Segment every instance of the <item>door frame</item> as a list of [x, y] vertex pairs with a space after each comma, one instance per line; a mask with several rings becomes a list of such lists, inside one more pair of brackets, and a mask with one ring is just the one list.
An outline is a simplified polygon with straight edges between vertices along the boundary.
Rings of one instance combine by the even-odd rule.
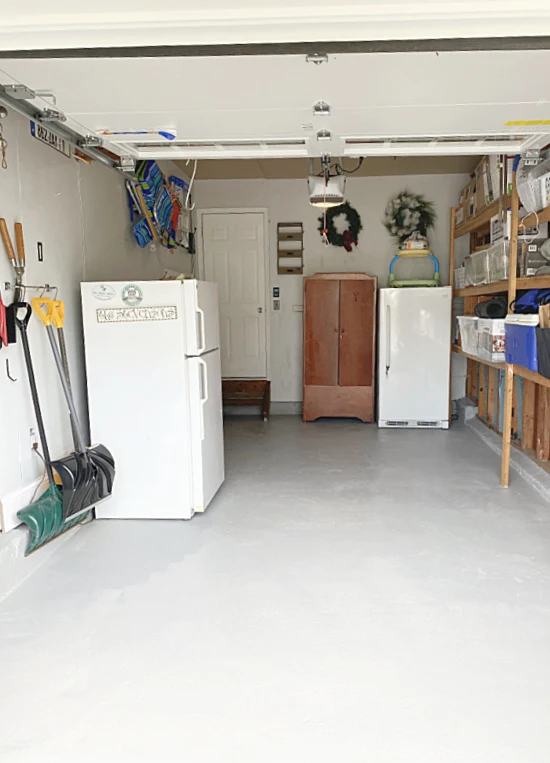
[[265, 338], [266, 360], [266, 374], [265, 379], [271, 380], [271, 312], [270, 307], [271, 281], [269, 235], [269, 210], [265, 207], [254, 207], [224, 208], [217, 207], [197, 210], [197, 224], [200, 234], [197, 238], [197, 266], [198, 278], [204, 279], [205, 267], [203, 236], [203, 216], [210, 214], [263, 214], [264, 240], [264, 264], [265, 282], [264, 286], [265, 298]]

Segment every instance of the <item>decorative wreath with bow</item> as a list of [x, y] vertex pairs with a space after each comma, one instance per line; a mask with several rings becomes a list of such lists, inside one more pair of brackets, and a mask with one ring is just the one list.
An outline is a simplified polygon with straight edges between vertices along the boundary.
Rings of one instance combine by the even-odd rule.
[[[319, 230], [322, 236], [331, 244], [338, 247], [344, 247], [347, 252], [352, 252], [352, 245], [358, 246], [358, 236], [363, 227], [359, 213], [347, 202], [339, 206], [329, 208], [323, 216], [319, 220]], [[334, 219], [342, 215], [347, 219], [347, 228], [341, 233], [336, 229]]]

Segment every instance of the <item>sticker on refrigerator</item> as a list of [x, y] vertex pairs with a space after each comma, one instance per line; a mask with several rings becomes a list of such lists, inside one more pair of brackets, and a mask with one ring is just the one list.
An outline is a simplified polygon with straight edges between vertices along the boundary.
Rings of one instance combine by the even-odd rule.
[[121, 296], [124, 303], [131, 307], [134, 307], [140, 304], [143, 298], [143, 294], [139, 286], [132, 284], [127, 284], [122, 290]]
[[96, 311], [97, 323], [103, 323], [143, 322], [149, 322], [173, 320], [178, 320], [177, 306], [154, 306], [156, 307], [116, 308], [98, 308]]
[[102, 301], [107, 301], [113, 299], [116, 295], [115, 289], [111, 286], [107, 284], [98, 284], [92, 287], [92, 293], [95, 298]]

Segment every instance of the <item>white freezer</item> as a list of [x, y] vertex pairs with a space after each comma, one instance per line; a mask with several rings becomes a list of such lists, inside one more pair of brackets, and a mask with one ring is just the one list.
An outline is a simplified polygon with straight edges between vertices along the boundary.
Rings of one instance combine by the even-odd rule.
[[191, 518], [196, 511], [204, 511], [224, 480], [223, 432], [217, 291], [215, 284], [191, 281], [85, 283], [81, 285], [90, 425], [93, 442], [107, 443], [116, 460], [116, 479], [112, 497], [98, 506], [95, 512], [99, 518]]
[[449, 428], [449, 403], [450, 341], [452, 292], [451, 287], [421, 288], [381, 289], [379, 302], [378, 405], [378, 423], [380, 427]]

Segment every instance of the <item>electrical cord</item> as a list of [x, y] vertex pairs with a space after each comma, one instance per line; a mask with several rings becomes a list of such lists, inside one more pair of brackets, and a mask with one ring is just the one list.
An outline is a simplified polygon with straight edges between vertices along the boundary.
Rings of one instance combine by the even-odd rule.
[[[186, 197], [185, 201], [184, 206], [186, 210], [191, 211], [195, 208], [195, 202], [189, 207], [189, 201], [196, 174], [198, 164], [198, 160], [194, 159], [194, 167], [192, 175]], [[188, 160], [187, 163], [188, 164], [190, 160]]]
[[31, 499], [30, 503], [34, 502], [39, 489], [40, 489], [46, 477], [46, 464], [45, 460], [43, 456], [38, 449], [38, 446], [35, 444], [32, 449], [35, 454], [39, 457], [43, 465], [43, 472], [40, 481], [36, 487]]

